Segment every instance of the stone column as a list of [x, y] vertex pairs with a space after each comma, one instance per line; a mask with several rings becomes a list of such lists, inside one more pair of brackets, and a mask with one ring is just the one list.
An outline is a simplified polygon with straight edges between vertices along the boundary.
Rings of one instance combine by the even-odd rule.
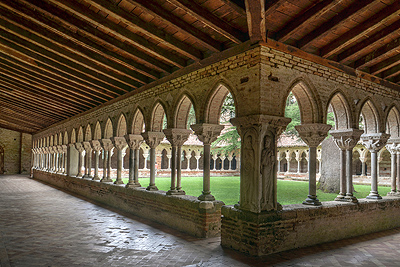
[[144, 138], [146, 143], [150, 148], [150, 181], [149, 185], [146, 189], [146, 190], [153, 191], [157, 191], [158, 189], [156, 185], [155, 184], [155, 176], [156, 172], [155, 167], [155, 159], [156, 153], [155, 149], [163, 139], [165, 135], [161, 132], [144, 132], [146, 133], [142, 133], [143, 138]]
[[227, 157], [229, 165], [228, 163], [228, 170], [232, 170], [232, 164], [233, 156], [231, 155]]
[[301, 159], [302, 151], [300, 151], [296, 152], [297, 170], [298, 175], [301, 171]]
[[396, 156], [397, 156], [396, 159], [397, 167], [396, 165], [397, 169], [396, 167], [397, 173], [396, 172], [397, 179], [397, 191], [396, 196], [400, 196], [400, 144], [397, 145]]
[[185, 191], [181, 190], [181, 149], [182, 145], [186, 142], [190, 135], [191, 131], [186, 129], [169, 128], [163, 130], [164, 133], [167, 139], [170, 143], [172, 148], [171, 153], [172, 158], [171, 159], [171, 185], [170, 190], [166, 193], [169, 195], [184, 195]]
[[186, 170], [189, 171], [190, 171], [190, 160], [192, 156], [191, 154], [186, 154], [185, 158], [187, 159], [187, 166]]
[[217, 154], [213, 154], [212, 158], [214, 161], [214, 163], [213, 170], [217, 170], [217, 163], [218, 155]]
[[199, 165], [200, 167], [199, 162], [199, 161], [201, 157], [199, 154], [199, 156], [197, 155], [195, 156], [196, 162], [196, 170], [199, 170]]
[[82, 178], [87, 178], [92, 179], [91, 167], [92, 163], [92, 147], [90, 142], [88, 141], [84, 141], [83, 144], [85, 151], [85, 176]]
[[129, 165], [129, 181], [126, 185], [126, 188], [130, 188], [139, 187], [141, 186], [138, 180], [139, 178], [138, 174], [139, 166], [139, 151], [140, 147], [143, 142], [144, 141], [142, 136], [140, 135], [128, 134], [130, 135], [125, 135], [125, 138], [130, 150]]
[[353, 165], [352, 160], [353, 156], [352, 152], [357, 143], [358, 142], [363, 131], [356, 129], [347, 129], [343, 130], [335, 130], [330, 132], [334, 139], [335, 143], [341, 151], [341, 160], [340, 189], [340, 193], [335, 200], [340, 201], [346, 201], [355, 203], [358, 202], [356, 198], [353, 194]]
[[328, 132], [331, 128], [331, 125], [315, 123], [313, 124], [304, 124], [296, 126], [295, 127], [299, 134], [301, 138], [309, 147], [309, 159], [308, 163], [309, 183], [309, 194], [307, 199], [302, 203], [308, 205], [321, 205], [321, 202], [317, 199], [316, 190], [316, 168], [317, 148], [322, 141], [326, 138]]
[[[143, 153], [144, 161], [144, 165], [143, 170], [148, 170], [147, 165], [147, 159], [149, 155], [150, 154], [145, 152]], [[146, 151], [148, 151], [147, 149]]]
[[235, 207], [255, 213], [260, 213], [263, 211], [271, 211], [283, 209], [277, 201], [277, 147], [276, 145], [278, 137], [290, 121], [290, 119], [283, 117], [264, 115], [250, 115], [231, 119], [231, 123], [236, 126], [241, 139], [241, 152], [240, 203]]
[[111, 178], [111, 158], [113, 146], [112, 141], [109, 139], [101, 139], [100, 142], [102, 146], [104, 151], [103, 170], [103, 177], [101, 180], [101, 182], [113, 182]]
[[123, 160], [123, 154], [128, 146], [127, 145], [125, 137], [112, 137], [111, 139], [113, 144], [117, 151], [117, 177], [115, 182], [113, 183], [116, 184], [123, 184], [122, 178]]
[[209, 124], [203, 123], [201, 124], [197, 124], [191, 125], [192, 130], [193, 130], [201, 142], [203, 142], [203, 189], [202, 193], [198, 198], [199, 200], [206, 201], [212, 201], [216, 198], [211, 194], [210, 183], [210, 158], [211, 154], [210, 151], [211, 147], [211, 143], [215, 141], [224, 127], [225, 126], [214, 124]]
[[286, 153], [286, 158], [285, 156], [287, 163], [287, 171], [285, 172], [290, 173], [290, 167], [291, 157], [291, 153], [290, 151]]
[[375, 133], [371, 134], [365, 134], [361, 135], [361, 139], [364, 145], [368, 150], [371, 154], [371, 189], [370, 194], [365, 198], [372, 199], [382, 199], [378, 192], [378, 181], [377, 158], [377, 154], [385, 145], [390, 136], [389, 134], [383, 133]]
[[220, 171], [223, 171], [224, 169], [224, 161], [226, 158], [226, 156], [225, 155], [221, 155], [219, 158], [221, 159], [221, 167]]
[[400, 143], [396, 143], [394, 139], [389, 139], [386, 148], [390, 153], [391, 157], [391, 192], [387, 192], [389, 193], [386, 195], [390, 196], [397, 195], [396, 179], [397, 177], [397, 164], [396, 159], [398, 148], [398, 144]]
[[100, 178], [98, 174], [99, 160], [99, 156], [101, 149], [102, 149], [101, 144], [99, 140], [91, 140], [90, 143], [92, 147], [92, 148], [95, 152], [95, 162], [94, 171], [94, 175], [92, 180], [100, 180]]
[[166, 156], [168, 159], [167, 163], [168, 162], [167, 170], [171, 170], [171, 165], [172, 155], [171, 154], [167, 154]]
[[66, 145], [62, 145], [63, 153], [63, 170], [62, 174], [67, 175], [67, 164], [68, 150], [68, 146]]
[[76, 177], [80, 178], [83, 177], [82, 172], [83, 156], [82, 154], [84, 150], [84, 148], [82, 144], [83, 143], [75, 143], [75, 146], [78, 151], [79, 154], [78, 159], [78, 172], [76, 176]]

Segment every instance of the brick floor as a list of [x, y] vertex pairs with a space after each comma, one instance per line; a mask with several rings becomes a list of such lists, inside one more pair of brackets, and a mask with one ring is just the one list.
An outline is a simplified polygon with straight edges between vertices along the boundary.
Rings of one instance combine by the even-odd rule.
[[221, 248], [219, 238], [207, 239], [197, 239], [175, 231], [163, 226], [95, 204], [23, 176], [0, 176], [0, 266], [166, 266], [305, 266], [400, 266], [400, 228], [364, 236], [281, 253], [262, 258], [254, 258], [229, 250]]

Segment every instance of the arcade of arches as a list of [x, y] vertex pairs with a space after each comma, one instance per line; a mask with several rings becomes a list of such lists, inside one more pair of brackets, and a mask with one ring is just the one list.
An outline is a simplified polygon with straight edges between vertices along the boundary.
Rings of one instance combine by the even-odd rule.
[[[369, 75], [335, 67], [330, 61], [308, 55], [302, 52], [289, 50], [272, 42], [266, 44], [243, 45], [239, 49], [222, 54], [223, 58], [194, 70], [179, 71], [173, 78], [163, 79], [146, 90], [129, 94], [92, 111], [57, 124], [33, 135], [33, 177], [170, 226], [197, 236], [206, 237], [221, 235], [221, 245], [254, 255], [263, 255], [275, 252], [329, 241], [400, 226], [399, 199], [400, 167], [400, 92], [373, 81]], [[301, 125], [295, 126], [301, 138], [308, 145], [306, 155], [299, 155], [309, 161], [298, 164], [303, 168], [308, 163], [309, 191], [303, 204], [282, 206], [277, 201], [277, 172], [283, 168], [283, 159], [291, 161], [291, 154], [285, 155], [277, 150], [277, 139], [291, 119], [284, 117], [286, 98], [291, 91], [300, 105]], [[212, 156], [209, 148], [224, 127], [218, 124], [222, 104], [228, 93], [232, 94], [236, 108], [236, 117], [230, 120], [237, 128], [241, 138], [241, 155], [228, 155], [228, 172], [232, 163], [240, 168], [240, 198], [235, 206], [225, 206], [213, 196], [210, 181]], [[329, 132], [340, 150], [340, 192], [335, 201], [321, 203], [316, 196], [316, 179], [318, 168], [318, 148]], [[353, 150], [359, 141], [368, 150], [371, 181], [371, 194], [365, 199], [356, 199], [353, 195]], [[377, 190], [379, 153], [385, 146], [391, 155], [391, 167], [392, 191], [389, 196], [381, 196]], [[186, 196], [181, 178], [183, 170], [200, 168], [203, 179], [203, 188], [198, 197]], [[159, 169], [170, 168], [171, 185], [169, 191], [163, 192], [157, 189], [156, 168], [159, 164]], [[193, 131], [202, 146], [201, 151], [181, 149]], [[144, 168], [143, 158], [149, 159], [146, 164], [149, 179], [147, 184], [138, 184], [139, 170]], [[122, 186], [123, 158], [128, 158], [129, 182]], [[325, 124], [330, 104], [335, 115], [335, 127]], [[188, 112], [193, 105], [197, 122], [187, 128]], [[112, 180], [112, 164], [116, 164], [116, 177]], [[359, 127], [360, 116], [364, 122], [364, 130]], [[165, 142], [164, 137], [169, 142], [168, 149], [162, 148]], [[182, 154], [187, 157], [182, 166]]]

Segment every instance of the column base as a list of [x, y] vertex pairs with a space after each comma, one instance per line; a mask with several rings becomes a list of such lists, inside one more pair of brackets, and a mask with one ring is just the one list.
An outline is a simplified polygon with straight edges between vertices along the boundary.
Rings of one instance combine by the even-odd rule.
[[76, 178], [83, 178], [83, 175], [82, 174], [78, 174], [77, 176], [76, 174]]
[[165, 194], [170, 195], [185, 195], [185, 191], [181, 190], [170, 190]]
[[113, 180], [109, 178], [104, 178], [100, 180], [100, 182], [107, 183], [113, 182]]
[[317, 196], [314, 196], [308, 195], [307, 199], [305, 201], [304, 200], [302, 204], [306, 205], [310, 205], [319, 206], [323, 204], [315, 197]]
[[203, 192], [198, 198], [198, 200], [205, 201], [214, 201], [215, 199], [215, 197], [209, 193], [205, 193]]
[[98, 176], [94, 176], [92, 180], [99, 181], [100, 179]]
[[114, 184], [123, 184], [125, 183], [121, 180], [118, 180], [114, 181]]
[[382, 197], [377, 193], [379, 192], [372, 192], [371, 190], [370, 194], [365, 198], [368, 199], [382, 199]]
[[333, 200], [336, 201], [345, 201], [345, 195], [341, 194], [340, 194]]
[[388, 191], [387, 196], [400, 196], [400, 194], [398, 192], [392, 191], [390, 192], [389, 193]]
[[90, 176], [86, 175], [88, 176], [83, 177], [83, 179], [86, 179], [93, 180], [93, 178], [94, 177]]
[[356, 197], [352, 195], [350, 196], [346, 196], [345, 199], [346, 202], [357, 203], [358, 203], [358, 201]]
[[128, 182], [130, 183], [127, 183], [125, 187], [128, 188], [134, 188], [141, 187], [140, 183]]
[[146, 189], [146, 190], [151, 191], [158, 191], [158, 190], [157, 186], [153, 185], [149, 185]]

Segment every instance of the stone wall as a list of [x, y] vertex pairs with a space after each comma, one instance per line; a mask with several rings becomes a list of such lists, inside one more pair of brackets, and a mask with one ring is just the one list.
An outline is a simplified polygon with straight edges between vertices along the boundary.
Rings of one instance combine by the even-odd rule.
[[243, 211], [236, 209], [232, 206], [222, 206], [222, 218], [221, 241], [222, 246], [230, 248], [256, 256], [260, 256], [296, 248], [304, 247], [379, 231], [400, 227], [400, 199], [395, 197], [385, 197], [381, 201], [373, 201], [359, 198], [359, 204], [340, 202], [324, 202], [322, 206], [306, 206], [298, 204], [284, 206], [282, 211], [257, 214]]
[[32, 139], [32, 135], [18, 132], [6, 129], [0, 128], [0, 146], [2, 146], [4, 150], [4, 174], [30, 173], [31, 159]]
[[221, 224], [221, 208], [224, 203], [220, 201], [199, 201], [195, 196], [167, 196], [165, 191], [148, 191], [143, 188], [126, 188], [121, 186], [67, 176], [35, 170], [33, 172], [34, 178], [60, 188], [83, 196], [96, 201], [150, 220], [164, 224], [170, 227], [189, 234], [193, 236], [206, 238], [210, 237], [219, 236]]

